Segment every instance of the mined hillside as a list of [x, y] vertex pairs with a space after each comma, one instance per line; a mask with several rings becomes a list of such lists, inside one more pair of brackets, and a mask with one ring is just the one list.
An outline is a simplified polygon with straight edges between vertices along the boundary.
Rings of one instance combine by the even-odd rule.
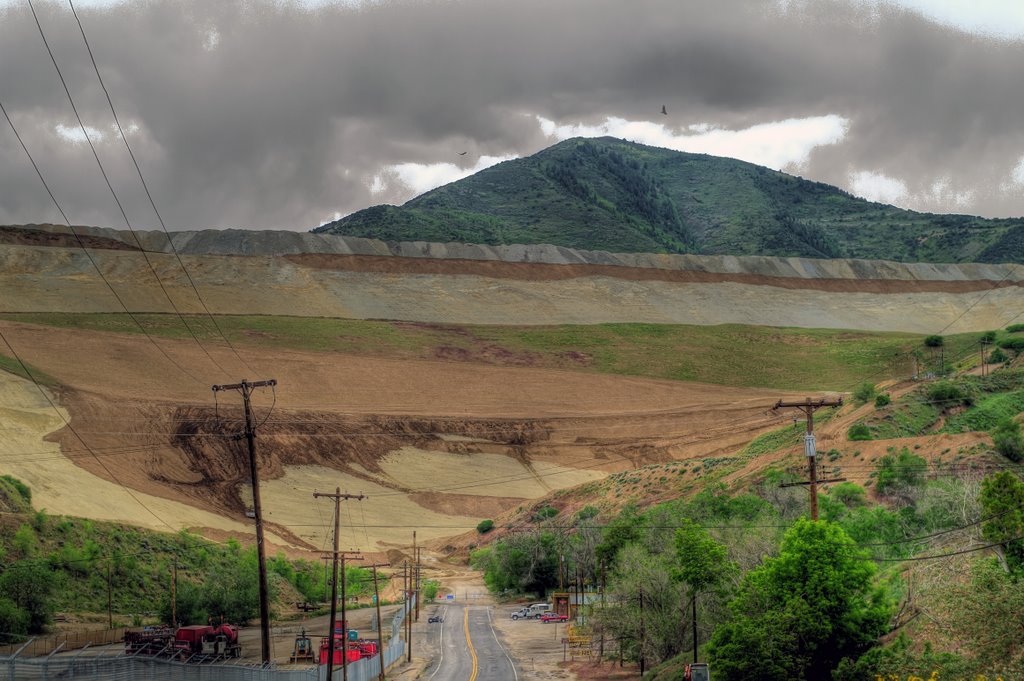
[[[191, 278], [190, 282], [162, 232], [139, 232], [137, 237], [112, 230], [79, 229], [80, 235], [142, 246], [146, 252], [89, 246], [89, 255], [65, 232], [53, 246], [11, 244], [0, 247], [0, 312], [124, 312], [96, 271], [95, 263], [132, 312], [173, 312], [164, 290], [182, 312], [204, 312], [191, 283], [197, 286], [212, 313], [222, 314], [296, 315], [456, 324], [544, 325], [624, 322], [712, 325], [730, 323], [759, 325], [931, 333], [950, 325], [949, 333], [999, 328], [1018, 312], [1023, 273], [1007, 265], [904, 264], [882, 261], [604, 253], [572, 250], [549, 245], [496, 247], [456, 244], [406, 243], [391, 244], [359, 238], [285, 232], [209, 231], [173, 233], [174, 244]], [[34, 232], [62, 234], [60, 227], [34, 226]]]
[[737, 160], [650, 147], [613, 138], [567, 140], [532, 156], [498, 164], [457, 182], [429, 191], [399, 207], [383, 205], [365, 209], [322, 227], [317, 232], [399, 241], [456, 241], [487, 244], [552, 244], [568, 248], [630, 252], [779, 256], [784, 257], [889, 259], [905, 262], [1024, 262], [1024, 219], [993, 220], [970, 216], [919, 213], [860, 199], [830, 185], [810, 181]]

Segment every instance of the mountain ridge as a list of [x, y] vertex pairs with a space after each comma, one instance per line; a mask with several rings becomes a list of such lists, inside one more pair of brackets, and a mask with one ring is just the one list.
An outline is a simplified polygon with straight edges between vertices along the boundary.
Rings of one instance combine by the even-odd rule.
[[463, 179], [426, 192], [400, 206], [382, 205], [367, 208], [312, 230], [319, 234], [336, 234], [394, 241], [457, 241], [484, 245], [545, 244], [594, 251], [860, 259], [906, 262], [1024, 262], [1024, 218], [990, 219], [966, 215], [920, 213], [858, 198], [841, 189], [734, 159], [679, 152], [606, 137], [568, 139], [533, 155], [500, 163]]

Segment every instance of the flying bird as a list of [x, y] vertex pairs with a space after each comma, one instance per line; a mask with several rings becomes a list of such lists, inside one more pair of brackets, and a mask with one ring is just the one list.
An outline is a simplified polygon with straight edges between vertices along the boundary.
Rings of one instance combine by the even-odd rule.
[[661, 110], [661, 114], [666, 115], [667, 115], [666, 105], [662, 105]]
[[462, 151], [464, 152], [458, 152], [458, 155], [463, 156], [467, 154], [469, 152], [465, 151]]

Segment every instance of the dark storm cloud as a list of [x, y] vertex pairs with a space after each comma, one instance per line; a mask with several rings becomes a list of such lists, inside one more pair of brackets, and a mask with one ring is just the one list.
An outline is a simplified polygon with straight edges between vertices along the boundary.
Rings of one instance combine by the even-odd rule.
[[[850, 121], [842, 143], [817, 148], [800, 174], [848, 187], [853, 171], [879, 172], [905, 182], [911, 198], [931, 208], [956, 208], [949, 196], [928, 194], [938, 179], [952, 192], [974, 191], [966, 210], [986, 214], [1023, 214], [1024, 200], [1008, 188], [1010, 172], [1024, 153], [1024, 128], [1019, 121], [1024, 89], [1019, 86], [1022, 43], [986, 41], [927, 22], [914, 14], [821, 2], [778, 9], [776, 3], [661, 0], [551, 0], [408, 2], [315, 8], [268, 2], [164, 0], [80, 11], [122, 120], [139, 126], [130, 138], [170, 227], [309, 228], [321, 220], [389, 199], [408, 198], [399, 190], [372, 195], [369, 182], [384, 168], [398, 163], [456, 163], [470, 168], [480, 156], [528, 155], [548, 144], [534, 116], [565, 124], [598, 123], [611, 116], [677, 126], [706, 122], [738, 129], [777, 120], [836, 114]], [[27, 10], [20, 5], [0, 11], [0, 98], [12, 114], [73, 221], [120, 226], [122, 222], [85, 146], [58, 137], [56, 125], [76, 125]], [[105, 134], [98, 146], [136, 224], [155, 226], [117, 138], [70, 12], [64, 4], [39, 4], [41, 18], [88, 125]], [[8, 129], [0, 130], [0, 223], [54, 220], [54, 212]]]

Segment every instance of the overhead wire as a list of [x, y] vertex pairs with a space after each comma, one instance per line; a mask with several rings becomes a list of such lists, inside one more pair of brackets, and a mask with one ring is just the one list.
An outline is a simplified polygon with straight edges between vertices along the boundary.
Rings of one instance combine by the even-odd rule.
[[67, 1], [78, 25], [95, 73], [106, 98], [119, 134], [128, 152], [145, 193], [161, 227], [167, 238], [168, 244], [176, 258], [189, 284], [195, 293], [197, 298], [219, 335], [231, 350], [242, 365], [250, 371], [254, 371], [250, 365], [242, 358], [235, 347], [228, 338], [213, 315], [184, 263], [178, 250], [174, 244], [163, 218], [156, 205], [149, 187], [144, 177], [138, 162], [120, 122], [110, 94], [102, 76], [83, 25], [72, 0]]
[[159, 287], [173, 310], [197, 345], [214, 366], [226, 375], [231, 375], [209, 352], [187, 321], [174, 301], [155, 268], [139, 236], [133, 227], [124, 207], [113, 186], [85, 125], [63, 74], [48, 41], [32, 0], [27, 0], [41, 39], [57, 73], [80, 128], [106, 185], [110, 192], [129, 231], [133, 236], [141, 254]]
[[[47, 392], [40, 384], [27, 365], [9, 342], [0, 329], [0, 338], [18, 363], [25, 374], [32, 382], [45, 400], [69, 430], [87, 451], [91, 451], [89, 446], [71, 423], [53, 401]], [[167, 527], [174, 533], [175, 529], [160, 516], [147, 506], [131, 489], [124, 485], [103, 461], [97, 456], [92, 457], [109, 477], [114, 482], [120, 487], [141, 507], [163, 525]]]
[[72, 225], [65, 212], [59, 203], [31, 153], [27, 147], [12, 119], [0, 100], [0, 109], [23, 150], [44, 187], [46, 192], [62, 217], [65, 223], [77, 241], [82, 251], [94, 268], [100, 278], [129, 317], [153, 346], [172, 364], [181, 372], [194, 381], [200, 383], [206, 382], [196, 376], [176, 360], [161, 346], [132, 312], [128, 308], [124, 301], [114, 288], [86, 246], [80, 234]]

